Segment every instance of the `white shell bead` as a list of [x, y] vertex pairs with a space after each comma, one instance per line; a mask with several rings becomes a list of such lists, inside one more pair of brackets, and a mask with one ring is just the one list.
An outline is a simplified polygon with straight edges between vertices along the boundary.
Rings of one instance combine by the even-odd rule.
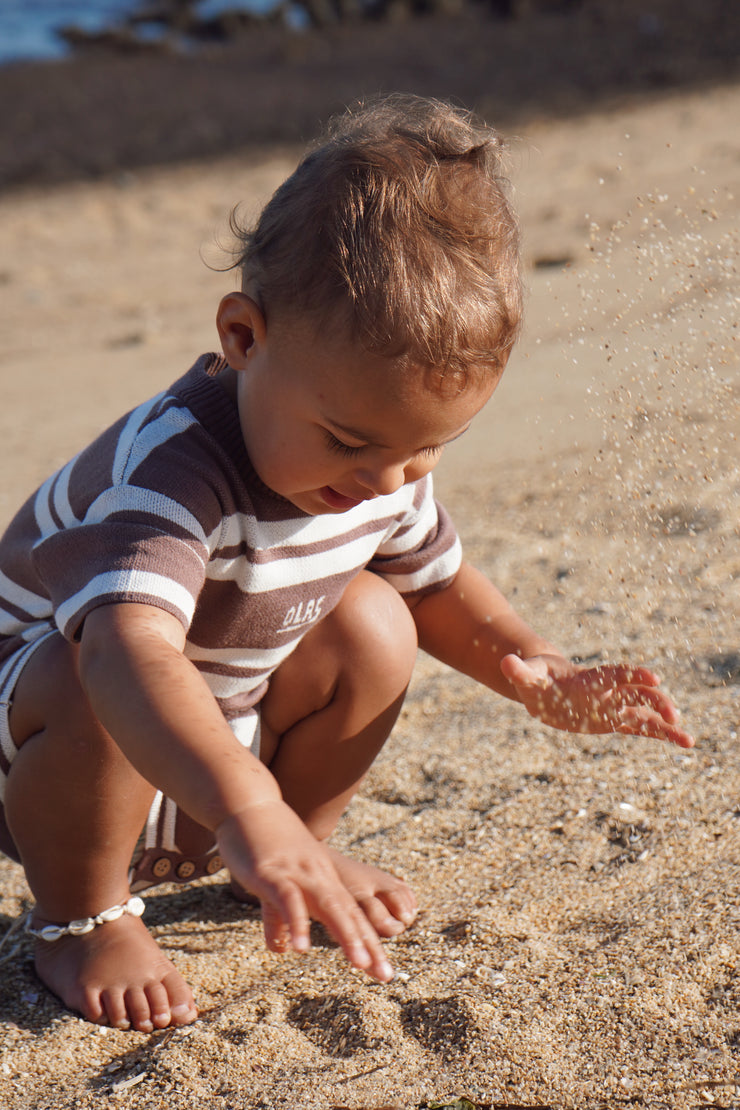
[[87, 918], [75, 920], [70, 922], [66, 929], [69, 934], [75, 936], [83, 935], [91, 931], [95, 926], [95, 919]]
[[65, 925], [48, 925], [38, 929], [32, 928], [32, 914], [28, 918], [26, 924], [26, 930], [29, 934], [49, 942], [57, 941], [66, 935], [79, 936], [87, 934], [99, 925], [115, 921], [125, 914], [137, 917], [142, 916], [145, 910], [145, 903], [139, 896], [132, 896], [125, 904], [113, 906], [92, 917], [74, 920]]
[[43, 928], [35, 934], [48, 941], [55, 941], [61, 938], [66, 933], [66, 929], [63, 927], [50, 925]]
[[120, 918], [126, 911], [125, 907], [120, 905], [101, 912], [95, 919], [96, 922], [103, 923], [111, 922]]

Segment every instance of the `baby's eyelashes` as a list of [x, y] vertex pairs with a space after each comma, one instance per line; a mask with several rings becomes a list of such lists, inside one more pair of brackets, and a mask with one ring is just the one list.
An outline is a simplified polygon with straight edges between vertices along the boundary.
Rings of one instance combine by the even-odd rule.
[[[334, 434], [325, 428], [325, 437], [330, 450], [346, 457], [352, 457], [357, 455], [369, 445], [365, 444], [352, 445], [341, 440]], [[421, 449], [410, 453], [410, 459], [416, 458], [435, 459], [443, 452], [444, 444], [422, 447]]]
[[326, 429], [325, 434], [328, 446], [333, 451], [346, 457], [350, 457], [356, 455], [362, 450], [364, 445], [352, 445], [345, 443]]

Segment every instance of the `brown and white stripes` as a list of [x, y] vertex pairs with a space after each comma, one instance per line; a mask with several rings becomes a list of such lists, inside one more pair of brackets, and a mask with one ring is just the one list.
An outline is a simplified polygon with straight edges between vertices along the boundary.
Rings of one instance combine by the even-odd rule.
[[[388, 496], [371, 499], [342, 514], [306, 515], [264, 486], [254, 472], [244, 446], [235, 405], [215, 378], [225, 364], [216, 355], [204, 356], [175, 385], [121, 419], [45, 483], [17, 514], [0, 542], [0, 701], [11, 697], [20, 652], [57, 627], [69, 640], [78, 637], [86, 615], [95, 607], [112, 602], [145, 602], [174, 613], [187, 631], [186, 653], [201, 672], [238, 737], [249, 744], [253, 731], [253, 707], [262, 698], [268, 678], [311, 626], [335, 606], [349, 581], [364, 567], [379, 573], [404, 594], [436, 590], [451, 581], [462, 558], [456, 533], [445, 511], [434, 500], [429, 476]], [[7, 769], [13, 746], [0, 725], [0, 771]]]

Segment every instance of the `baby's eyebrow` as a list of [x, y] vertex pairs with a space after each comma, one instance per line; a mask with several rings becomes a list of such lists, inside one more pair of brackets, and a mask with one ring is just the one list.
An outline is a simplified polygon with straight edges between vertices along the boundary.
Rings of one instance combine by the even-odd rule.
[[[326, 419], [328, 423], [337, 431], [352, 438], [362, 441], [363, 445], [387, 449], [389, 445], [374, 439], [373, 434], [338, 422], [332, 419]], [[417, 449], [416, 453], [420, 454], [427, 451], [438, 450], [459, 438], [470, 428], [470, 421], [461, 430], [449, 439], [437, 444], [423, 446]]]

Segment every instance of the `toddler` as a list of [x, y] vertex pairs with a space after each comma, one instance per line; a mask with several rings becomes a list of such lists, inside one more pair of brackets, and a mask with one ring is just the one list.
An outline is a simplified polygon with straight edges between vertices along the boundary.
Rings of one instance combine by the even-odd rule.
[[237, 228], [241, 286], [217, 308], [221, 353], [203, 356], [173, 386], [125, 416], [44, 484], [17, 513], [0, 544], [0, 848], [22, 863], [36, 903], [29, 920], [39, 977], [64, 1003], [91, 1021], [146, 1032], [197, 1018], [192, 991], [143, 926], [140, 891], [161, 881], [186, 881], [227, 867], [237, 897], [259, 899], [268, 948], [307, 950], [311, 918], [324, 923], [351, 964], [384, 983], [394, 975], [382, 943], [414, 920], [416, 900], [404, 881], [338, 853], [326, 842], [396, 721], [419, 646], [559, 729], [650, 735], [688, 748], [693, 743], [650, 670], [622, 665], [581, 668], [529, 628], [485, 577], [463, 561], [454, 526], [432, 494], [431, 473], [447, 443], [462, 435], [496, 389], [519, 328], [521, 308], [517, 227], [502, 174], [501, 141], [493, 131], [442, 102], [392, 96], [343, 116], [270, 200], [253, 230]]

